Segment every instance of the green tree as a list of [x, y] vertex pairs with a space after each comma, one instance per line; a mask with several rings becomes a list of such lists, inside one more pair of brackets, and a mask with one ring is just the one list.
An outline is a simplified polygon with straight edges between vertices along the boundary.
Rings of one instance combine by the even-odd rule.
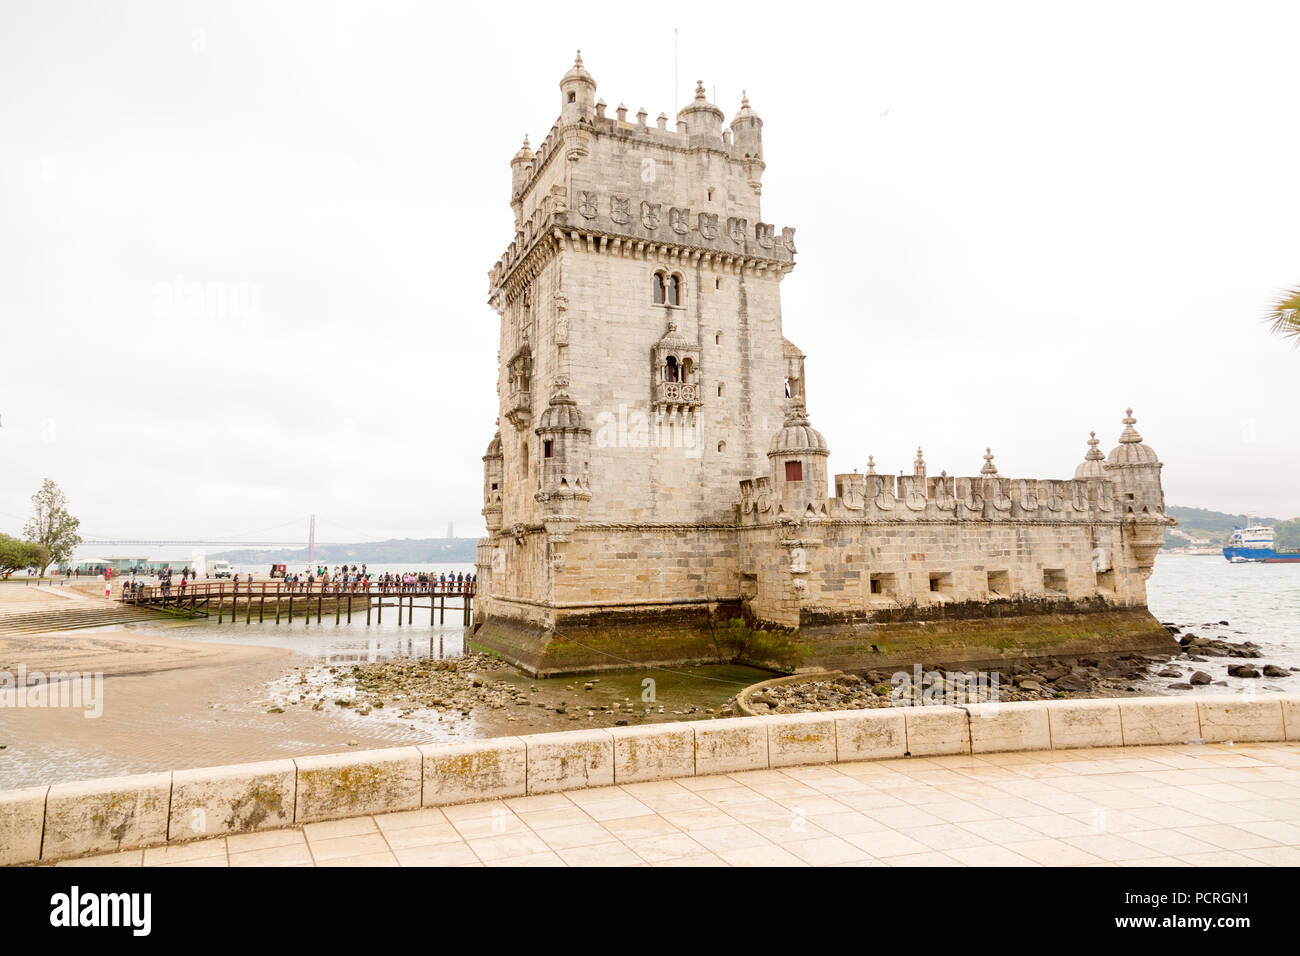
[[52, 480], [46, 478], [41, 487], [32, 497], [33, 507], [33, 516], [24, 528], [24, 533], [28, 539], [44, 549], [45, 555], [41, 570], [42, 577], [49, 566], [69, 558], [82, 539], [77, 532], [80, 521], [68, 512], [66, 496]]
[[1269, 323], [1271, 332], [1292, 340], [1296, 345], [1300, 347], [1300, 287], [1294, 287], [1282, 293], [1265, 316], [1265, 320]]
[[1282, 550], [1300, 550], [1300, 518], [1295, 518], [1280, 522], [1274, 524], [1275, 538], [1275, 548]]
[[40, 545], [0, 533], [0, 579], [7, 578], [16, 570], [32, 567], [43, 567], [48, 564], [47, 553]]

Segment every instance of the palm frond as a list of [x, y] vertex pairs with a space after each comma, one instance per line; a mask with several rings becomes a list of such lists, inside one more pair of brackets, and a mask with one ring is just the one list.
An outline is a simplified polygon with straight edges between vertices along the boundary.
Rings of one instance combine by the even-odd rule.
[[1300, 348], [1300, 287], [1294, 287], [1281, 293], [1279, 298], [1274, 302], [1271, 309], [1265, 314], [1264, 319], [1269, 325], [1271, 332], [1292, 340]]

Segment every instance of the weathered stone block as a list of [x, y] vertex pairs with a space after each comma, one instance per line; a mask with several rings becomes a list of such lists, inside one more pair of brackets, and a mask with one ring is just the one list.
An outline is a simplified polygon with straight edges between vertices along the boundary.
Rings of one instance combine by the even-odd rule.
[[42, 859], [63, 859], [95, 853], [104, 853], [163, 843], [167, 840], [172, 774], [165, 772], [53, 785], [47, 797]]
[[418, 808], [421, 804], [422, 774], [422, 755], [415, 746], [299, 758], [295, 759], [298, 774], [295, 822], [301, 823]]
[[637, 727], [616, 727], [609, 730], [614, 742], [614, 768], [615, 782], [620, 784], [687, 777], [695, 775], [694, 730], [687, 724], [678, 723]]
[[696, 767], [697, 776], [768, 768], [768, 739], [767, 728], [759, 718], [741, 717], [694, 722]]
[[40, 857], [48, 786], [0, 793], [0, 866], [36, 862]]
[[1252, 700], [1244, 697], [1203, 698], [1197, 701], [1203, 740], [1207, 742], [1226, 742], [1277, 741], [1285, 739], [1281, 701], [1276, 697], [1267, 697]]
[[1101, 747], [1118, 747], [1123, 745], [1123, 731], [1118, 701], [1098, 699], [1094, 700], [1063, 700], [1044, 703], [1049, 719], [1051, 745], [1052, 749], [1063, 749]]
[[613, 738], [607, 730], [595, 730], [526, 735], [520, 738], [526, 743], [528, 768], [527, 789], [529, 794], [611, 785], [615, 783]]
[[837, 758], [840, 762], [894, 758], [904, 756], [907, 751], [907, 738], [903, 708], [882, 708], [848, 712], [835, 712], [837, 747]]
[[1141, 746], [1175, 744], [1201, 739], [1201, 729], [1197, 703], [1193, 698], [1135, 698], [1118, 700], [1124, 746]]
[[421, 746], [417, 748], [423, 756], [423, 806], [431, 806], [521, 796], [527, 792], [527, 746], [520, 737], [506, 737], [454, 744]]
[[971, 753], [971, 740], [968, 716], [965, 711], [958, 708], [940, 705], [901, 708], [904, 714], [908, 753], [913, 756]]
[[836, 762], [836, 730], [834, 717], [826, 713], [809, 713], [805, 714], [773, 715], [757, 717], [767, 726], [768, 740], [768, 761], [770, 767], [831, 763]]
[[294, 820], [297, 769], [291, 759], [257, 763], [177, 771], [173, 773], [168, 835], [169, 840], [175, 841], [291, 826]]
[[971, 705], [969, 721], [971, 753], [981, 753], [1051, 749], [1051, 741], [1047, 704], [1025, 700], [1020, 702], [990, 703]]

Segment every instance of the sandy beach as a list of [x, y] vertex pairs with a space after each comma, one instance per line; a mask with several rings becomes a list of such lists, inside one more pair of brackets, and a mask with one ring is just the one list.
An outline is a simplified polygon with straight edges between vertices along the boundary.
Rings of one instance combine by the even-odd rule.
[[[100, 776], [216, 765], [415, 742], [428, 737], [399, 726], [364, 723], [346, 715], [292, 710], [272, 714], [265, 688], [291, 671], [298, 656], [284, 648], [180, 640], [145, 625], [124, 629], [93, 629], [0, 636], [0, 671], [35, 678], [35, 672], [76, 672], [102, 675], [102, 715], [88, 718], [86, 708], [6, 708], [0, 712], [0, 791]], [[35, 605], [106, 603], [81, 595], [0, 585], [0, 631], [5, 617]]]

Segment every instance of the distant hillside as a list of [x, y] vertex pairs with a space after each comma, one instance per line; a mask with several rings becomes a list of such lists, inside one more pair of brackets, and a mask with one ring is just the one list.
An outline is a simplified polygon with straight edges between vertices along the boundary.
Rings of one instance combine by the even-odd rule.
[[[1178, 520], [1178, 529], [1194, 538], [1208, 538], [1214, 547], [1222, 547], [1227, 537], [1235, 528], [1244, 527], [1248, 524], [1248, 516], [1244, 514], [1228, 514], [1200, 508], [1169, 506], [1166, 513]], [[1292, 525], [1300, 525], [1300, 519], [1289, 521], [1270, 517], [1250, 516], [1250, 521], [1274, 527], [1277, 532], [1278, 546], [1291, 547], [1286, 542], [1297, 530]], [[1166, 535], [1165, 548], [1186, 546], [1189, 542], [1173, 535]]]
[[[431, 538], [427, 539], [391, 539], [387, 541], [336, 545], [318, 544], [315, 550], [315, 559], [322, 564], [350, 563], [387, 564], [473, 563], [476, 559], [476, 538]], [[249, 549], [235, 550], [209, 555], [209, 560], [224, 560], [237, 565], [248, 564], [305, 563], [309, 555], [306, 548], [296, 549]]]

